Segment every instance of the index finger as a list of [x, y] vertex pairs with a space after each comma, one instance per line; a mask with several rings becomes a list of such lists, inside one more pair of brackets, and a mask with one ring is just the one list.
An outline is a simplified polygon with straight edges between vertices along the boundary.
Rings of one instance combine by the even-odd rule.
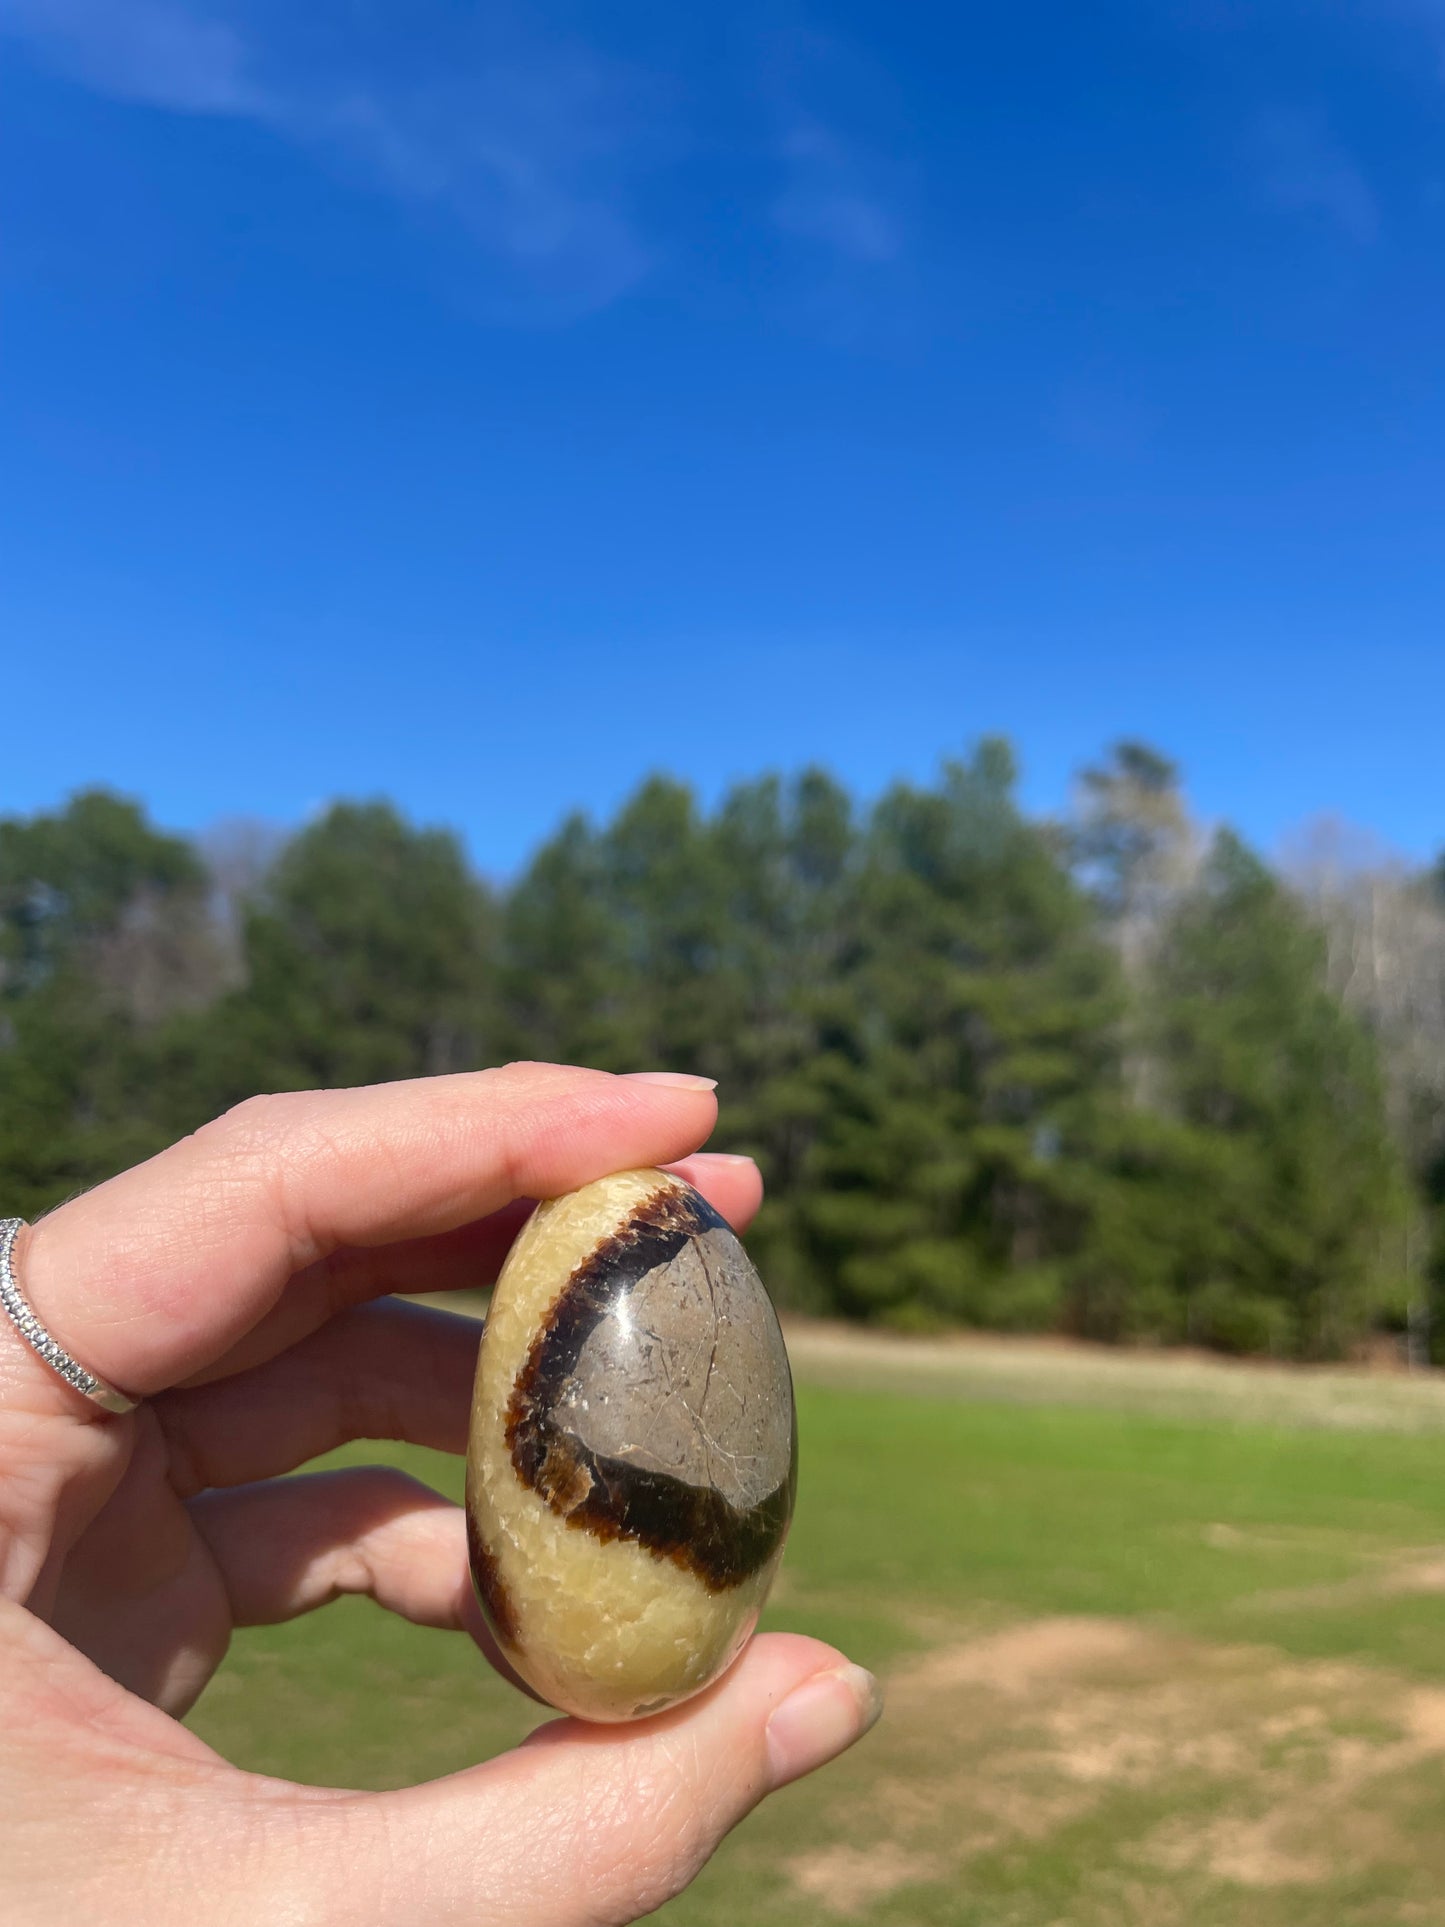
[[17, 1270], [37, 1314], [60, 1343], [90, 1369], [137, 1395], [155, 1391], [194, 1373], [226, 1351], [277, 1301], [291, 1276], [343, 1244], [362, 1247], [443, 1232], [498, 1210], [515, 1198], [555, 1196], [614, 1170], [679, 1160], [705, 1141], [715, 1122], [716, 1104], [709, 1081], [665, 1074], [624, 1076], [551, 1065], [514, 1064], [499, 1069], [350, 1090], [253, 1098], [163, 1153], [65, 1205], [32, 1227], [17, 1250]]

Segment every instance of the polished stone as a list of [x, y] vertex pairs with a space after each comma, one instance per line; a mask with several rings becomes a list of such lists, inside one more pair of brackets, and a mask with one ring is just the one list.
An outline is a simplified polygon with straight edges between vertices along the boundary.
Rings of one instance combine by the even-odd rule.
[[796, 1487], [796, 1426], [786, 1351], [771, 1302], [733, 1231], [691, 1187], [660, 1171], [623, 1172], [540, 1206], [519, 1237], [494, 1292], [479, 1358], [468, 1457], [468, 1523], [477, 1593], [500, 1646], [521, 1677], [551, 1704], [585, 1718], [623, 1721], [663, 1709], [711, 1684], [746, 1644], [781, 1557]]

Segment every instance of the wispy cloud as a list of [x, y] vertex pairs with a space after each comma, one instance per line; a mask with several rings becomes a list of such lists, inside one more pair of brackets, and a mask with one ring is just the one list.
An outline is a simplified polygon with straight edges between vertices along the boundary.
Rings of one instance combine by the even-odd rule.
[[[788, 244], [783, 278], [812, 315], [843, 319], [886, 306], [885, 283], [906, 252], [893, 174], [865, 129], [883, 79], [868, 62], [826, 35], [738, 24], [739, 63], [718, 71], [655, 74], [530, 16], [527, 0], [496, 0], [463, 9], [424, 1], [270, 0], [0, 0], [0, 37], [23, 44], [36, 63], [97, 93], [160, 111], [249, 120], [353, 182], [445, 216], [491, 263], [478, 299], [488, 313], [516, 320], [562, 319], [604, 306], [638, 283], [668, 250], [668, 237], [643, 221], [652, 176], [685, 156], [696, 138], [680, 126], [679, 101], [690, 99], [704, 121], [715, 106], [757, 115], [775, 172], [772, 186], [745, 211], [756, 229]], [[745, 170], [758, 157], [743, 136], [739, 156]]]
[[48, 0], [0, 0], [0, 33], [28, 42], [48, 65], [66, 77], [114, 97], [188, 113], [252, 115], [266, 113], [269, 104], [253, 83], [245, 41], [236, 28], [223, 18], [165, 0]]
[[1322, 218], [1353, 242], [1364, 245], [1377, 239], [1381, 220], [1376, 198], [1358, 164], [1315, 119], [1296, 110], [1276, 110], [1259, 119], [1248, 145], [1266, 198], [1282, 212]]
[[284, 125], [294, 138], [331, 150], [402, 197], [441, 204], [476, 242], [509, 265], [514, 295], [529, 290], [554, 313], [587, 311], [608, 304], [639, 280], [650, 266], [651, 251], [632, 212], [632, 185], [643, 158], [630, 76], [582, 48], [514, 46], [479, 60], [457, 75], [382, 85], [372, 82], [288, 109]]
[[870, 181], [864, 159], [837, 134], [812, 117], [797, 115], [785, 129], [780, 145], [787, 176], [785, 188], [773, 204], [773, 219], [783, 231], [819, 245], [856, 264], [878, 264], [896, 260], [903, 246], [898, 219], [884, 197]]
[[843, 343], [894, 341], [913, 332], [917, 317], [917, 286], [910, 268], [905, 168], [896, 157], [904, 142], [899, 115], [885, 76], [852, 45], [809, 29], [776, 33], [765, 72], [779, 185], [768, 210], [774, 231], [788, 243], [794, 306], [807, 326]]
[[503, 307], [554, 316], [604, 306], [644, 274], [650, 256], [629, 211], [630, 167], [639, 143], [629, 71], [555, 35], [541, 43], [509, 28], [469, 33], [417, 70], [391, 72], [384, 47], [326, 43], [304, 63], [291, 61], [258, 10], [236, 0], [227, 9], [171, 0], [0, 0], [0, 34], [26, 43], [35, 58], [54, 72], [107, 96], [185, 114], [244, 117], [401, 198], [442, 207], [505, 271], [498, 291]]

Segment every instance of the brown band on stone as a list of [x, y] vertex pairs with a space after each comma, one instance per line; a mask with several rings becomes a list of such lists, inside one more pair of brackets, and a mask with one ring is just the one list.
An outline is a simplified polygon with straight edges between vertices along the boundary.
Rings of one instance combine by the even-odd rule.
[[510, 1593], [502, 1577], [499, 1563], [484, 1542], [476, 1525], [472, 1508], [469, 1504], [466, 1509], [468, 1544], [471, 1570], [479, 1600], [498, 1638], [508, 1645], [515, 1645], [519, 1631], [517, 1615]]

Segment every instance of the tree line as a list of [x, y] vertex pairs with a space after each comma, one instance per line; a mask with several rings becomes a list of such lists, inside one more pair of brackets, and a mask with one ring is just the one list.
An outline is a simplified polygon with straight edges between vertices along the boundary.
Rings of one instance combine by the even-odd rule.
[[1417, 874], [1325, 833], [1277, 872], [1226, 829], [1206, 837], [1189, 816], [1175, 766], [1147, 746], [1125, 742], [1083, 776], [1067, 820], [1036, 820], [1020, 808], [1010, 747], [990, 738], [925, 786], [900, 783], [863, 809], [824, 771], [739, 784], [709, 813], [679, 781], [650, 778], [605, 825], [571, 816], [506, 888], [478, 879], [454, 835], [411, 825], [387, 802], [340, 803], [285, 840], [242, 826], [197, 842], [162, 832], [133, 801], [93, 789], [54, 812], [0, 820], [0, 1202], [32, 1217], [258, 1091], [373, 1082], [532, 1056], [614, 1069], [684, 1067], [719, 1079], [722, 1144], [757, 1155], [770, 1193], [751, 1244], [783, 1307], [922, 1330], [958, 1323], [1311, 1358], [1345, 1355], [1374, 1332], [1397, 1332], [1421, 1358], [1445, 1314], [1445, 870]]

